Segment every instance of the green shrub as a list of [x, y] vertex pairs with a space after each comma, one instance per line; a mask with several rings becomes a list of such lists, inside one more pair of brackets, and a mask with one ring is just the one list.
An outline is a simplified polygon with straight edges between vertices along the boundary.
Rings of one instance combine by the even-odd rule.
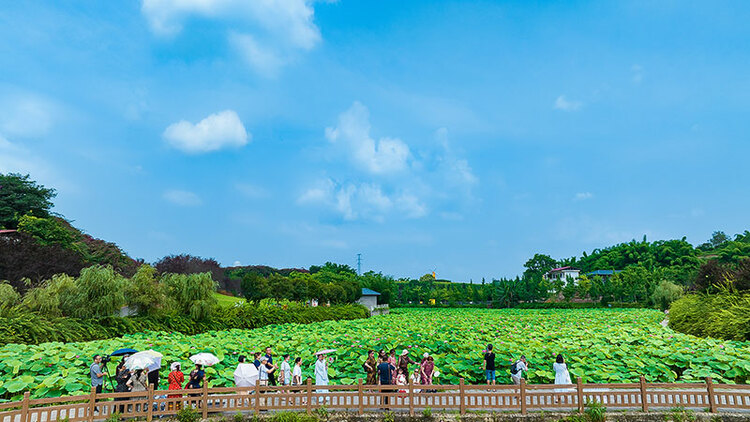
[[120, 422], [121, 418], [121, 416], [119, 412], [114, 412], [105, 419], [105, 422]]
[[669, 315], [669, 327], [677, 331], [698, 336], [707, 336], [731, 340], [750, 340], [750, 293], [738, 293], [725, 290], [717, 294], [695, 294], [687, 295], [672, 303]]
[[586, 403], [584, 412], [589, 422], [604, 422], [606, 418], [606, 408], [602, 403], [594, 401], [590, 401]]
[[426, 407], [422, 412], [422, 417], [425, 419], [430, 419], [432, 418], [432, 414], [431, 409], [430, 407]]
[[201, 418], [199, 414], [191, 407], [188, 406], [178, 411], [176, 415], [176, 419], [180, 422], [198, 422]]
[[10, 308], [14, 306], [20, 301], [21, 297], [19, 293], [13, 288], [13, 286], [6, 282], [0, 282], [0, 309], [5, 309]]
[[245, 417], [243, 413], [242, 412], [238, 412], [234, 414], [233, 421], [236, 422], [243, 422], [245, 419]]
[[279, 412], [275, 413], [271, 419], [272, 422], [316, 422], [315, 416], [309, 415], [305, 413], [291, 412]]
[[692, 410], [686, 409], [682, 406], [678, 406], [671, 409], [667, 415], [665, 415], [665, 422], [695, 422], [696, 418], [695, 414]]
[[652, 303], [658, 306], [663, 310], [668, 309], [670, 304], [681, 297], [682, 297], [684, 291], [682, 287], [675, 284], [667, 280], [661, 280], [652, 293], [651, 298]]

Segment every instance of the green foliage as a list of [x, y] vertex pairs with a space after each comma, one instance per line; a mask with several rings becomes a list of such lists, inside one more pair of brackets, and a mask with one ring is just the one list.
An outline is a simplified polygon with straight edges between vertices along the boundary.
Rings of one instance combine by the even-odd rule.
[[7, 282], [0, 282], [0, 309], [7, 309], [12, 307], [19, 303], [21, 298], [20, 294]]
[[684, 293], [684, 288], [673, 283], [667, 280], [661, 280], [651, 295], [651, 302], [659, 306], [663, 311], [669, 308], [670, 304], [680, 298]]
[[606, 408], [601, 402], [593, 401], [588, 401], [585, 406], [584, 412], [589, 422], [604, 422], [606, 419]]
[[303, 324], [328, 320], [367, 318], [369, 311], [358, 305], [352, 305], [325, 307], [308, 307], [291, 303], [284, 304], [259, 306], [248, 304], [217, 309], [208, 320], [196, 321], [185, 315], [170, 314], [140, 317], [121, 317], [113, 316], [82, 319], [67, 317], [55, 317], [46, 312], [43, 316], [34, 313], [20, 312], [9, 312], [9, 316], [0, 318], [0, 344], [14, 343], [25, 344], [35, 344], [52, 341], [66, 342], [105, 339], [147, 331], [157, 331], [183, 333], [192, 335], [215, 330], [240, 329], [251, 329], [273, 324], [290, 323]]
[[[76, 393], [88, 389], [87, 369], [92, 354], [110, 352], [123, 346], [140, 350], [153, 349], [164, 354], [164, 362], [179, 361], [187, 368], [189, 356], [198, 352], [212, 352], [222, 361], [206, 370], [211, 387], [231, 386], [239, 354], [249, 355], [272, 342], [276, 355], [288, 353], [303, 360], [303, 379], [313, 374], [314, 352], [322, 348], [336, 348], [335, 359], [329, 366], [331, 382], [335, 384], [353, 384], [363, 375], [361, 362], [368, 349], [407, 349], [414, 360], [427, 351], [433, 356], [440, 374], [435, 383], [456, 385], [462, 377], [470, 383], [482, 382], [483, 347], [489, 342], [495, 346], [499, 382], [510, 382], [509, 372], [510, 362], [523, 352], [529, 361], [528, 382], [550, 384], [554, 379], [552, 364], [557, 353], [562, 353], [571, 372], [589, 382], [636, 382], [642, 374], [651, 382], [697, 382], [710, 375], [717, 383], [746, 382], [750, 374], [749, 343], [703, 339], [677, 333], [658, 325], [664, 315], [657, 310], [476, 310], [456, 309], [434, 310], [400, 309], [384, 316], [346, 321], [324, 321], [319, 323], [270, 325], [252, 330], [240, 329], [224, 331], [215, 330], [192, 336], [181, 334], [168, 329], [149, 331], [101, 341], [60, 343], [56, 342], [33, 345], [7, 344], [0, 349], [0, 397], [10, 398], [29, 388], [33, 397]], [[0, 320], [0, 337], [16, 326]], [[94, 330], [102, 330], [95, 325], [106, 326], [107, 320], [92, 322]], [[247, 315], [264, 312], [264, 308], [254, 308]], [[183, 325], [187, 320], [176, 317], [175, 325]], [[166, 366], [161, 375], [166, 378]]]
[[181, 314], [187, 315], [196, 320], [203, 320], [209, 317], [218, 304], [214, 294], [216, 292], [217, 284], [212, 278], [210, 272], [196, 274], [166, 274], [162, 277], [161, 281], [167, 289], [167, 295], [177, 312]]
[[75, 296], [72, 300], [73, 308], [69, 310], [67, 314], [80, 318], [104, 317], [116, 314], [125, 303], [125, 298], [123, 293], [124, 279], [119, 274], [115, 273], [111, 266], [92, 266], [82, 270], [80, 275], [76, 280]]
[[233, 417], [233, 421], [236, 422], [244, 422], [245, 418], [244, 414], [242, 412], [238, 411]]
[[[317, 422], [318, 420], [315, 416], [304, 413], [296, 412], [277, 412], [270, 418], [272, 422]], [[325, 418], [321, 420], [326, 420]]]
[[677, 331], [698, 336], [705, 336], [735, 340], [750, 340], [750, 292], [740, 293], [725, 290], [717, 294], [693, 294], [687, 295], [671, 304], [669, 316], [669, 326]]
[[431, 419], [432, 417], [432, 412], [430, 407], [426, 407], [422, 412], [422, 417], [425, 419]]
[[153, 267], [144, 264], [140, 266], [134, 276], [124, 283], [124, 292], [126, 304], [131, 308], [136, 310], [137, 314], [142, 316], [153, 315], [160, 310], [164, 310], [164, 305], [166, 301], [166, 295], [164, 291], [164, 286], [157, 281], [156, 276], [156, 271]]
[[121, 418], [121, 416], [119, 412], [114, 412], [105, 419], [105, 422], [120, 422]]
[[51, 199], [56, 196], [55, 190], [47, 188], [38, 184], [30, 179], [29, 175], [23, 175], [12, 173], [0, 174], [0, 228], [11, 229], [16, 229], [19, 219], [23, 216], [28, 214], [39, 217], [45, 217], [49, 216], [49, 211], [52, 207]]
[[52, 279], [45, 282], [39, 287], [29, 290], [23, 298], [22, 303], [23, 307], [33, 312], [52, 317], [57, 317], [62, 316], [65, 310], [70, 315], [75, 308], [75, 300], [77, 288], [75, 279], [65, 274], [61, 274], [52, 277]]
[[29, 215], [23, 215], [18, 222], [18, 230], [29, 234], [35, 238], [41, 245], [47, 246], [53, 244], [57, 244], [67, 249], [71, 249], [77, 237], [67, 226], [61, 223], [61, 219], [55, 218], [41, 218]]
[[395, 416], [394, 412], [386, 410], [383, 414], [382, 418], [383, 422], [394, 422], [395, 420]]
[[694, 412], [681, 406], [678, 406], [671, 409], [665, 417], [665, 422], [696, 422], [696, 416]]
[[201, 419], [201, 417], [196, 410], [195, 410], [190, 406], [186, 406], [178, 411], [176, 415], [177, 422], [199, 422]]

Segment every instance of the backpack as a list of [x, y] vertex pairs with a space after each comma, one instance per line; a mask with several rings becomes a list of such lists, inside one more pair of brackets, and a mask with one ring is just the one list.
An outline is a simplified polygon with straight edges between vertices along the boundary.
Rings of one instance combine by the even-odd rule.
[[511, 365], [511, 374], [516, 374], [518, 371], [518, 366], [517, 368], [518, 362], [518, 360]]

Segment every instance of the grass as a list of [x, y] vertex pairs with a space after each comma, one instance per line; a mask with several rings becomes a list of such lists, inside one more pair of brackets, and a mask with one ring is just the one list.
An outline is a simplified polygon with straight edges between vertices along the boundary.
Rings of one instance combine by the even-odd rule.
[[214, 295], [218, 302], [220, 306], [232, 306], [237, 303], [241, 301], [244, 301], [244, 298], [242, 298], [231, 296], [226, 295], [219, 293], [214, 293]]

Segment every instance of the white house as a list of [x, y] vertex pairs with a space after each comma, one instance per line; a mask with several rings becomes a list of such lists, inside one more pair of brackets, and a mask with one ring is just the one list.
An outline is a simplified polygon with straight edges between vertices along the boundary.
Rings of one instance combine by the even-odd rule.
[[378, 298], [381, 294], [377, 292], [367, 288], [362, 288], [361, 296], [357, 303], [361, 304], [367, 308], [372, 316], [378, 315], [389, 314], [389, 307], [387, 304], [379, 305], [377, 304]]
[[574, 283], [578, 281], [580, 273], [580, 270], [569, 266], [564, 266], [566, 267], [555, 268], [551, 270], [544, 274], [543, 279], [552, 281], [561, 280], [566, 282], [571, 281]]

